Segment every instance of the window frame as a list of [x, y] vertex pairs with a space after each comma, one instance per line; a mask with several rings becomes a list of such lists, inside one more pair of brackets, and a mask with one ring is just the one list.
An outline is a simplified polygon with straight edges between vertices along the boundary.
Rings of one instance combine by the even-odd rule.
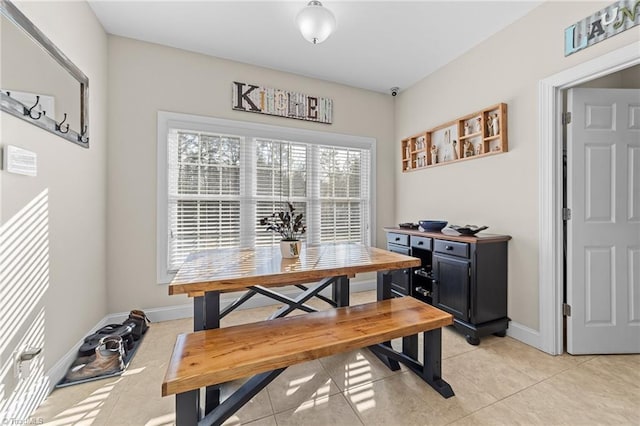
[[315, 145], [327, 145], [345, 148], [368, 149], [370, 153], [369, 183], [370, 187], [369, 223], [368, 238], [371, 246], [376, 246], [376, 139], [371, 137], [358, 136], [249, 122], [163, 111], [158, 111], [157, 120], [157, 185], [156, 268], [158, 284], [168, 284], [173, 278], [176, 273], [168, 270], [167, 254], [169, 246], [168, 229], [168, 137], [169, 128], [178, 128], [187, 130], [220, 134], [234, 135], [246, 138], [261, 138], [299, 142]]

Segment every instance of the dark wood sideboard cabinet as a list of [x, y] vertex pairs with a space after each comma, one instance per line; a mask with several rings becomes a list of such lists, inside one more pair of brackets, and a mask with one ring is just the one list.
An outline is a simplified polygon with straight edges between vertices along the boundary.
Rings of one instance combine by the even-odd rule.
[[509, 321], [507, 314], [507, 289], [508, 243], [510, 236], [502, 235], [480, 234], [476, 236], [463, 236], [456, 233], [426, 232], [402, 228], [384, 228], [387, 236], [387, 250], [413, 256], [421, 259], [422, 263], [418, 268], [391, 271], [391, 291], [394, 296], [410, 295], [454, 315], [454, 326], [465, 335], [468, 343], [478, 346], [481, 337], [489, 335], [505, 336]]

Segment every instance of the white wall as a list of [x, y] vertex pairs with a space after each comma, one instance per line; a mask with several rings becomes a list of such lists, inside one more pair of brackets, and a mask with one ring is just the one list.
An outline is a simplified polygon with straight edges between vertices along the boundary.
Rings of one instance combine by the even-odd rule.
[[509, 244], [509, 316], [513, 321], [533, 330], [539, 330], [538, 245], [538, 85], [539, 80], [640, 39], [639, 26], [565, 58], [563, 53], [565, 28], [607, 6], [611, 2], [547, 2], [510, 26], [478, 45], [467, 53], [405, 91], [398, 97], [395, 118], [397, 144], [402, 138], [500, 102], [508, 103], [509, 153], [408, 173], [401, 173], [400, 150], [395, 150], [396, 222], [443, 218], [454, 224], [473, 224], [490, 226], [488, 232], [511, 235], [513, 239]]
[[[393, 159], [396, 148], [393, 130], [393, 100], [391, 96], [175, 49], [115, 36], [109, 36], [109, 94], [108, 201], [108, 268], [109, 308], [111, 312], [126, 311], [134, 307], [146, 308], [188, 304], [185, 296], [167, 296], [167, 286], [156, 284], [156, 140], [157, 111], [161, 110], [338, 133], [373, 137], [377, 139], [377, 244], [384, 247], [385, 241], [381, 226], [393, 223]], [[334, 121], [332, 125], [262, 115], [231, 110], [232, 81], [237, 81], [290, 90], [334, 99]]]
[[640, 88], [640, 65], [636, 65], [608, 75], [580, 84], [579, 87], [586, 88], [609, 88], [632, 89]]
[[[9, 364], [12, 350], [28, 342], [44, 347], [43, 355], [38, 357], [36, 377], [50, 370], [106, 313], [106, 187], [107, 37], [86, 2], [18, 2], [17, 6], [73, 62], [89, 77], [91, 148], [86, 149], [2, 112], [0, 142], [4, 149], [9, 143], [37, 153], [38, 177], [29, 177], [0, 171], [0, 217], [1, 257], [12, 260], [2, 266], [3, 279], [0, 283], [0, 297], [2, 301], [0, 324], [0, 363], [1, 367], [0, 398], [18, 411], [44, 395], [32, 394], [25, 381], [16, 382]], [[39, 204], [31, 205], [35, 199]]]

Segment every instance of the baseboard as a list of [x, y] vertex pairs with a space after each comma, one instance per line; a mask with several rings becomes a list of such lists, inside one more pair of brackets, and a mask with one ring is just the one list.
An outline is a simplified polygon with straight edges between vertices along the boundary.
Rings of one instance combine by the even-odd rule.
[[523, 325], [516, 322], [511, 321], [507, 330], [507, 335], [526, 344], [536, 348], [542, 351], [541, 337], [540, 332]]

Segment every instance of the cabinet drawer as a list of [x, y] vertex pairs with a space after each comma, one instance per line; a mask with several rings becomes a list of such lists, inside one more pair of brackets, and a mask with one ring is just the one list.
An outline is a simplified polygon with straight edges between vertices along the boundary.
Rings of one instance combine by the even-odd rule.
[[469, 254], [469, 245], [466, 243], [456, 242], [441, 240], [435, 240], [434, 245], [434, 251], [440, 253], [453, 255], [468, 258]]
[[393, 233], [388, 233], [387, 236], [387, 243], [388, 243], [407, 246], [409, 245], [409, 236], [405, 234]]
[[388, 244], [387, 246], [387, 250], [393, 252], [405, 255], [410, 255], [410, 248], [407, 246], [399, 246], [395, 244]]
[[432, 250], [432, 243], [433, 239], [431, 238], [425, 237], [411, 236], [411, 247], [419, 248], [421, 249], [428, 250]]

